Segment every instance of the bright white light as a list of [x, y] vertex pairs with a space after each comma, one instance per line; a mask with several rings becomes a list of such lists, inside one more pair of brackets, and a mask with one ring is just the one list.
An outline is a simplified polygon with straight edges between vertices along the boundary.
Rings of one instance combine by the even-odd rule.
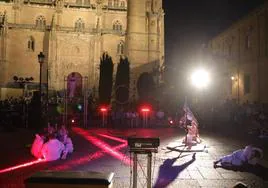
[[210, 79], [209, 81], [209, 76], [208, 72], [202, 69], [196, 71], [192, 74], [191, 78], [193, 85], [194, 85], [198, 88], [202, 88], [206, 87], [209, 83]]

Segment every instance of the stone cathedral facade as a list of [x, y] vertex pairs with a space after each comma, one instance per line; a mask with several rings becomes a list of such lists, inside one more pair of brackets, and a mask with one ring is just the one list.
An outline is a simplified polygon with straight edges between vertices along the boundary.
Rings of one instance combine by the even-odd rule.
[[[135, 87], [135, 83], [139, 75], [143, 72], [150, 72], [156, 67], [160, 67], [164, 61], [164, 12], [162, 6], [162, 0], [10, 0], [0, 1], [0, 19], [1, 23], [0, 34], [0, 76], [1, 98], [5, 98], [9, 93], [13, 80], [13, 76], [24, 77], [33, 77], [36, 84], [39, 84], [40, 67], [37, 56], [42, 51], [45, 56], [45, 61], [42, 67], [42, 83], [46, 84], [48, 82], [49, 90], [60, 90], [64, 88], [65, 78], [74, 72], [88, 78], [87, 87], [90, 88], [97, 87], [99, 78], [99, 68], [100, 58], [103, 52], [107, 52], [112, 58], [115, 65], [119, 62], [120, 56], [128, 57], [131, 65], [131, 79], [132, 87]], [[116, 65], [113, 71], [116, 72]]]

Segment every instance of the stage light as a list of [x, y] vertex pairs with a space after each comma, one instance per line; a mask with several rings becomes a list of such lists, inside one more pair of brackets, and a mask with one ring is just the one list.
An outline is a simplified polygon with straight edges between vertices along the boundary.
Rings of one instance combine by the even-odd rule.
[[194, 85], [198, 88], [202, 88], [207, 87], [210, 81], [209, 77], [209, 73], [206, 71], [202, 69], [198, 70], [194, 72], [193, 73], [191, 77], [191, 78], [193, 85]]
[[174, 123], [173, 120], [171, 120], [168, 122], [172, 125]]
[[73, 123], [75, 123], [75, 120], [73, 119], [70, 121]]
[[142, 107], [141, 110], [141, 112], [150, 112], [150, 108], [148, 107]]
[[107, 108], [105, 107], [101, 107], [100, 110], [102, 112], [107, 112]]

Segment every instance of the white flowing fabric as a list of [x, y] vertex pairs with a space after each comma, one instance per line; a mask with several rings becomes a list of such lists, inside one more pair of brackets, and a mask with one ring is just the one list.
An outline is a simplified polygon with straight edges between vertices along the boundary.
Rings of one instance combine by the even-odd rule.
[[52, 139], [50, 140], [46, 143], [43, 145], [42, 152], [43, 157], [48, 161], [53, 161], [59, 159], [60, 159], [61, 155], [65, 148], [63, 144], [63, 143], [56, 139]]
[[253, 156], [252, 156], [255, 150], [259, 151], [261, 154], [261, 159], [262, 157], [263, 153], [261, 149], [250, 146], [247, 146], [243, 149], [241, 149], [233, 152], [232, 154], [228, 155], [225, 156], [221, 158], [221, 163], [228, 163], [232, 165], [239, 166], [243, 165], [245, 162], [250, 164], [254, 165], [259, 162], [258, 161], [259, 159]]
[[43, 138], [41, 137], [37, 134], [35, 135], [35, 139], [32, 145], [31, 150], [31, 154], [37, 158], [38, 158], [42, 157], [41, 150], [43, 146], [44, 142]]

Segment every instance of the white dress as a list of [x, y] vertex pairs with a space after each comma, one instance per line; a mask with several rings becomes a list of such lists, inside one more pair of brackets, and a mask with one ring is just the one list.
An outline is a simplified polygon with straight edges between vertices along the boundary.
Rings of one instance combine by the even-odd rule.
[[52, 139], [50, 140], [46, 143], [44, 144], [41, 153], [42, 151], [42, 154], [46, 161], [52, 161], [60, 159], [61, 155], [65, 148], [62, 142], [61, 142], [57, 139]]
[[232, 154], [228, 155], [225, 156], [221, 158], [221, 164], [226, 163], [231, 164], [229, 165], [240, 166], [244, 164], [247, 163], [254, 165], [258, 162], [258, 159], [252, 157], [254, 151], [256, 150], [260, 152], [261, 154], [261, 159], [262, 157], [262, 150], [258, 148], [255, 148], [251, 146], [247, 146], [243, 149], [241, 149], [233, 152]]
[[41, 150], [43, 146], [44, 140], [44, 139], [37, 134], [35, 135], [35, 139], [32, 145], [31, 150], [31, 154], [37, 158], [41, 158], [42, 157]]

